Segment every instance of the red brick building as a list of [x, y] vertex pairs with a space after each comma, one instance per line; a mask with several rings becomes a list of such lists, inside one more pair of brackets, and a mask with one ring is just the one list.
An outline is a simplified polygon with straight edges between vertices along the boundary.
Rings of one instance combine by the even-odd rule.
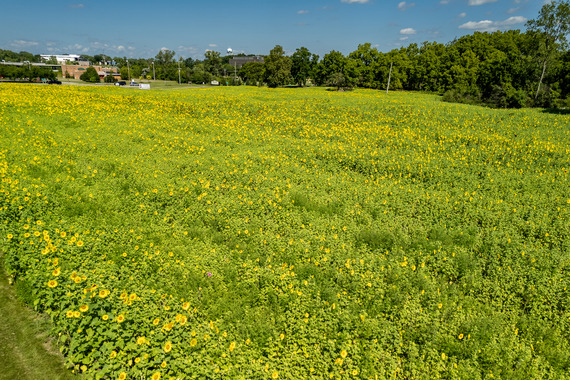
[[71, 77], [76, 79], [80, 79], [80, 76], [84, 73], [87, 68], [92, 67], [98, 72], [100, 78], [102, 79], [109, 75], [114, 75], [118, 80], [120, 76], [117, 69], [108, 67], [97, 66], [81, 65], [69, 65], [61, 64], [62, 71], [63, 77]]

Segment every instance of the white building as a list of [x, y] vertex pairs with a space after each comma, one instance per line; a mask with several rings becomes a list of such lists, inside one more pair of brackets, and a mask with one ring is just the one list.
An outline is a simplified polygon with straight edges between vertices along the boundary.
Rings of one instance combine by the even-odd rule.
[[80, 61], [82, 56], [78, 55], [70, 54], [57, 55], [44, 54], [40, 55], [42, 59], [48, 60], [52, 58], [50, 57], [55, 57], [58, 63], [62, 63]]

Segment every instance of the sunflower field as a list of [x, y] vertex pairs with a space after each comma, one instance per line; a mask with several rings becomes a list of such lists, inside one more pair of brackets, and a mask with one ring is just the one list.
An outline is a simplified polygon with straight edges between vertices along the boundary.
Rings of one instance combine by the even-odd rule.
[[27, 304], [52, 318], [54, 336], [68, 366], [85, 377], [99, 379], [405, 379], [570, 378], [570, 115], [536, 110], [495, 110], [441, 102], [438, 96], [365, 90], [341, 93], [318, 88], [297, 89], [227, 88], [140, 91], [115, 87], [61, 86], [0, 84], [0, 251], [11, 281]]

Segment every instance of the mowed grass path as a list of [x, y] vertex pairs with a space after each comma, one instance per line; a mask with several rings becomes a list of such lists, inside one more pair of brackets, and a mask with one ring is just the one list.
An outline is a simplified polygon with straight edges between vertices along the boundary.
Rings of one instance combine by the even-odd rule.
[[48, 335], [49, 326], [45, 319], [39, 316], [32, 310], [27, 307], [17, 298], [15, 288], [9, 284], [3, 265], [3, 257], [0, 255], [0, 316], [2, 320], [0, 324], [0, 380], [57, 380], [78, 379], [70, 371], [64, 368], [62, 355], [58, 351]]

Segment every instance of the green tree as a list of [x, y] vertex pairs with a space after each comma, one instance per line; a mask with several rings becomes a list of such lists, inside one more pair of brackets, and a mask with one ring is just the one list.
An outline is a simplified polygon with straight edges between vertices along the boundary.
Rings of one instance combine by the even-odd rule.
[[[357, 69], [356, 62], [345, 57], [342, 53], [333, 50], [325, 55], [318, 65], [316, 71], [317, 84], [327, 84], [329, 83], [336, 87], [335, 83], [343, 82], [344, 83], [343, 87], [350, 87], [355, 83], [357, 75]], [[342, 81], [338, 73], [339, 73], [343, 76]]]
[[560, 79], [561, 95], [567, 99], [567, 107], [570, 107], [570, 51], [567, 51], [563, 56], [561, 62]]
[[376, 48], [372, 48], [370, 43], [363, 44], [359, 44], [357, 50], [356, 50], [349, 54], [348, 58], [354, 61], [356, 65], [357, 83], [359, 86], [367, 88], [379, 88], [380, 86], [377, 76], [379, 66], [382, 59], [382, 55]]
[[96, 70], [92, 67], [88, 67], [85, 71], [80, 77], [81, 80], [87, 82], [93, 83], [97, 83], [101, 81], [99, 75]]
[[291, 69], [292, 65], [291, 58], [286, 56], [282, 46], [276, 45], [270, 52], [269, 56], [265, 57], [265, 78], [268, 86], [273, 88], [287, 84], [291, 79]]
[[46, 60], [47, 65], [48, 64], [52, 64], [56, 65], [58, 64], [57, 60], [55, 56], [51, 56], [50, 58]]
[[212, 80], [212, 76], [205, 68], [205, 64], [202, 62], [195, 64], [190, 75], [189, 79], [194, 83], [208, 83]]
[[205, 52], [204, 68], [211, 74], [215, 76], [219, 76], [223, 69], [222, 66], [222, 60], [220, 56], [220, 52], [209, 50]]
[[0, 49], [0, 60], [4, 60], [7, 62], [13, 62], [20, 61], [18, 54], [14, 52], [13, 51]]
[[114, 75], [110, 74], [105, 76], [103, 81], [106, 83], [113, 83], [117, 82], [117, 80]]
[[141, 66], [134, 64], [136, 65], [131, 66], [130, 68], [131, 78], [137, 78], [141, 77], [142, 73], [142, 69]]
[[530, 20], [526, 23], [528, 30], [535, 33], [537, 58], [542, 67], [541, 73], [535, 96], [535, 100], [538, 96], [546, 73], [547, 67], [552, 60], [554, 56], [558, 53], [560, 48], [564, 49], [568, 45], [566, 37], [570, 32], [570, 4], [568, 0], [553, 1], [544, 5], [541, 9], [537, 19]]
[[[381, 87], [384, 88], [388, 85], [388, 77], [390, 77], [390, 89], [407, 89], [409, 86], [409, 79], [412, 68], [412, 60], [408, 54], [408, 50], [402, 47], [402, 48], [393, 50], [384, 55], [384, 63], [382, 67], [385, 74], [384, 80]], [[390, 75], [390, 67], [392, 67], [391, 77]]]
[[[157, 79], [166, 80], [174, 80], [178, 81], [178, 66], [174, 59], [176, 52], [168, 49], [161, 49], [154, 59], [155, 63], [155, 73]], [[146, 63], [141, 65], [142, 68]], [[133, 76], [131, 73], [131, 77]]]
[[414, 56], [413, 69], [411, 72], [410, 85], [410, 89], [416, 90], [438, 92], [442, 91], [442, 76], [441, 74], [443, 57], [446, 51], [446, 46], [435, 42], [429, 42], [425, 41], [419, 48], [418, 54]]
[[199, 61], [191, 58], [188, 58], [184, 60], [184, 65], [188, 68], [193, 68], [195, 64], [199, 63]]
[[239, 73], [240, 77], [248, 84], [259, 85], [263, 83], [265, 72], [265, 67], [264, 63], [258, 62], [247, 62], [240, 68]]
[[174, 57], [176, 53], [173, 51], [166, 49], [161, 49], [157, 55], [155, 57], [155, 64], [158, 65], [164, 66], [169, 65], [174, 63]]
[[335, 72], [330, 75], [327, 80], [326, 85], [329, 86], [336, 87], [338, 91], [339, 90], [343, 88], [351, 87], [350, 83], [347, 80], [343, 73], [339, 72]]
[[122, 80], [128, 80], [129, 78], [129, 71], [127, 66], [126, 65], [122, 67], [121, 67], [119, 71], [120, 75]]
[[291, 59], [292, 64], [291, 69], [291, 74], [295, 82], [301, 86], [304, 86], [309, 78], [310, 78], [314, 75], [314, 71], [319, 59], [318, 55], [312, 54], [310, 52], [306, 47], [302, 47], [297, 49], [295, 53], [292, 54]]

